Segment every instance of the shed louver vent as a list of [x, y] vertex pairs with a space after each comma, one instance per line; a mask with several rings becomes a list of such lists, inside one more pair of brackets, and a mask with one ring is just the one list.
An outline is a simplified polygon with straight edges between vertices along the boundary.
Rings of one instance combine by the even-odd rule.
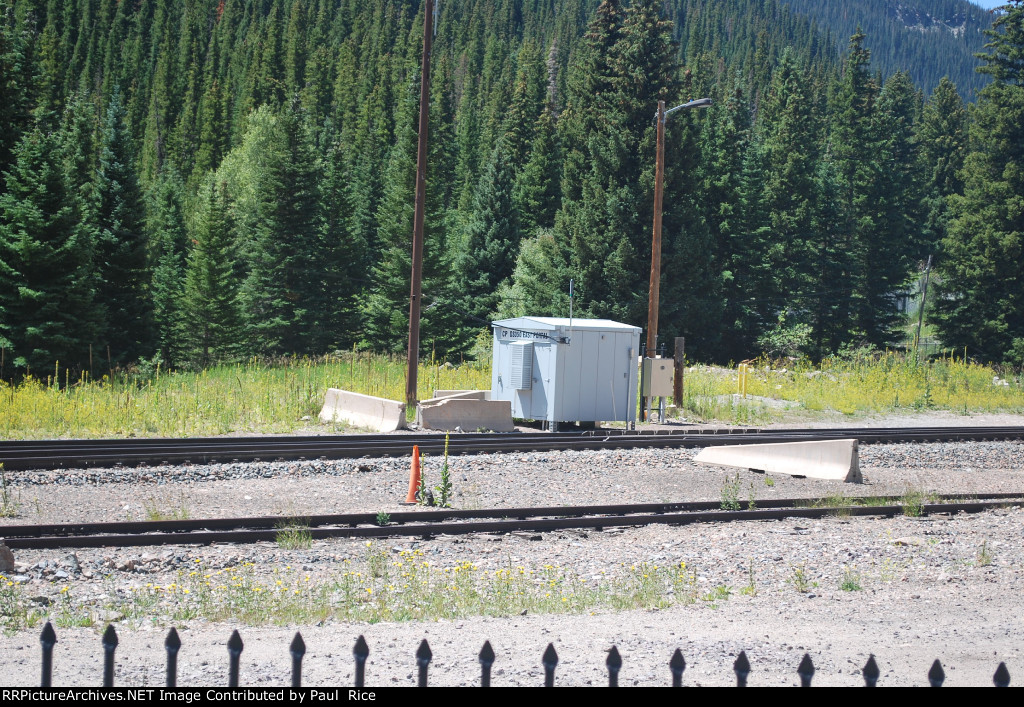
[[519, 390], [532, 389], [533, 342], [514, 342], [510, 345], [511, 355], [511, 388]]

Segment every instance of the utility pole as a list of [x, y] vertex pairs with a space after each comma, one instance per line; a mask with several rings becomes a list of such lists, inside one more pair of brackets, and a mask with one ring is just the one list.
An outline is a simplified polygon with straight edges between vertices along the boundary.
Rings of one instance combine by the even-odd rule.
[[408, 365], [406, 387], [406, 403], [410, 409], [417, 404], [417, 386], [420, 327], [424, 225], [424, 210], [427, 156], [428, 121], [430, 89], [430, 60], [432, 45], [434, 11], [434, 0], [426, 0], [424, 12], [424, 33], [422, 59], [417, 164], [411, 277], [408, 346]]
[[646, 346], [647, 356], [652, 356], [656, 349], [659, 309], [661, 260], [662, 214], [664, 167], [664, 135], [666, 119], [664, 100], [659, 100], [656, 117], [657, 127], [656, 176], [654, 198], [654, 208], [651, 263], [649, 289], [649, 304]]
[[[663, 186], [664, 176], [665, 126], [668, 116], [681, 109], [700, 108], [710, 107], [711, 98], [700, 98], [667, 110], [664, 101], [659, 101], [656, 116], [657, 128], [656, 180], [655, 185], [651, 267], [649, 290], [648, 322], [645, 357], [656, 357], [660, 290]], [[646, 421], [647, 400], [646, 395], [641, 405], [641, 419]]]

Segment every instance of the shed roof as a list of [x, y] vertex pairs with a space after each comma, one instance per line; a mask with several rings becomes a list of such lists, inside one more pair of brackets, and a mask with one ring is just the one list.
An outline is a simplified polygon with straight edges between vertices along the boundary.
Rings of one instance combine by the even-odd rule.
[[639, 327], [610, 320], [602, 319], [586, 319], [558, 317], [545, 317], [525, 316], [516, 318], [496, 321], [492, 322], [492, 327], [503, 327], [511, 329], [522, 329], [528, 331], [551, 331], [561, 328], [567, 328], [571, 325], [572, 329], [589, 330], [640, 330]]

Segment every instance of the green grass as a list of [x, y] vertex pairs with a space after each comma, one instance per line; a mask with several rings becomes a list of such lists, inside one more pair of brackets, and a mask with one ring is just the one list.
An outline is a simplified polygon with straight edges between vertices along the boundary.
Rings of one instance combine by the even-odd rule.
[[[168, 372], [157, 369], [149, 375], [128, 374], [91, 380], [84, 376], [75, 381], [66, 375], [57, 383], [53, 375], [44, 380], [31, 378], [14, 385], [0, 381], [0, 437], [8, 439], [123, 437], [177, 437], [225, 434], [235, 432], [288, 433], [315, 423], [327, 389], [334, 387], [397, 400], [405, 398], [405, 361], [399, 358], [347, 353], [341, 357], [291, 358], [270, 363], [254, 359], [244, 363], [216, 367], [200, 372]], [[418, 372], [419, 398], [431, 398], [434, 388], [490, 388], [490, 363], [455, 366], [422, 364]]]
[[[868, 414], [935, 409], [961, 413], [980, 412], [1002, 412], [1024, 414], [1024, 388], [1021, 376], [951, 356], [918, 363], [900, 353], [886, 352], [871, 356], [861, 356], [851, 359], [829, 358], [816, 367], [805, 361], [775, 363], [759, 360], [752, 366], [747, 378], [747, 400], [736, 397], [738, 375], [735, 369], [702, 366], [686, 370], [682, 414], [692, 418], [747, 424], [777, 421], [796, 411], [806, 414], [825, 412], [855, 416]], [[1008, 380], [1009, 385], [994, 385], [995, 376]]]
[[[254, 359], [244, 363], [214, 367], [201, 372], [135, 371], [93, 380], [84, 375], [75, 380], [57, 365], [46, 379], [29, 378], [15, 385], [0, 381], [0, 437], [9, 439], [128, 437], [177, 437], [243, 433], [289, 433], [315, 424], [327, 389], [333, 387], [398, 400], [404, 399], [405, 361], [401, 358], [348, 352], [338, 356], [314, 358], [286, 358], [271, 362]], [[733, 369], [698, 365], [687, 371], [681, 413], [690, 419], [713, 420], [739, 425], [756, 425], [825, 413], [851, 416], [931, 409], [971, 412], [1006, 412], [1024, 414], [1024, 390], [1020, 376], [951, 357], [918, 364], [901, 354], [889, 352], [875, 356], [826, 359], [818, 369], [803, 361], [769, 365], [765, 360], [754, 362], [747, 379], [748, 399], [736, 396], [737, 372]], [[434, 389], [490, 389], [490, 361], [454, 365], [423, 362], [418, 372], [418, 398], [431, 398]], [[1009, 385], [993, 385], [994, 376], [1009, 381]]]
[[14, 494], [8, 487], [6, 476], [2, 463], [0, 463], [0, 517], [9, 518], [18, 517], [21, 505], [20, 498], [15, 498]]
[[163, 499], [158, 499], [154, 496], [151, 496], [144, 501], [144, 513], [147, 521], [186, 520], [192, 517], [191, 511], [187, 500], [182, 493], [176, 503], [170, 503]]
[[290, 521], [278, 525], [275, 540], [278, 546], [283, 549], [290, 550], [308, 550], [312, 545], [313, 539], [308, 527], [308, 523], [296, 521]]
[[[484, 569], [466, 560], [446, 567], [429, 562], [420, 550], [393, 554], [370, 543], [365, 558], [344, 561], [335, 572], [315, 577], [289, 565], [265, 575], [257, 575], [252, 564], [213, 570], [197, 562], [166, 585], [153, 583], [129, 588], [110, 588], [107, 598], [79, 602], [66, 590], [50, 608], [27, 615], [23, 612], [5, 619], [9, 631], [37, 624], [48, 615], [68, 625], [86, 625], [97, 616], [115, 611], [127, 623], [168, 624], [193, 619], [212, 621], [236, 620], [249, 625], [286, 625], [330, 620], [370, 622], [450, 619], [474, 616], [517, 616], [521, 614], [579, 613], [612, 610], [665, 608], [675, 604], [703, 604], [711, 609], [729, 598], [732, 589], [724, 585], [698, 591], [696, 574], [683, 563], [665, 566], [649, 562], [621, 566], [595, 577], [582, 577], [568, 569], [553, 565], [530, 567], [511, 564], [495, 569]], [[25, 605], [19, 587], [0, 588], [0, 603], [9, 600], [12, 610]]]

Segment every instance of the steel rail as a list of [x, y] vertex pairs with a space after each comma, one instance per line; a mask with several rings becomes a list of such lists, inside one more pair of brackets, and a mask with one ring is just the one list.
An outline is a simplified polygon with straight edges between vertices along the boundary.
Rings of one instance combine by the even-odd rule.
[[[65, 537], [82, 535], [164, 533], [185, 533], [203, 530], [254, 529], [280, 529], [284, 525], [300, 525], [304, 527], [378, 525], [378, 513], [354, 513], [286, 516], [269, 516], [148, 521], [123, 521], [0, 526], [0, 534], [7, 539], [37, 537]], [[540, 507], [517, 507], [482, 509], [423, 509], [388, 513], [388, 525], [485, 518], [526, 520], [531, 518], [632, 515], [711, 511], [721, 508], [721, 501], [699, 501], [691, 502]], [[756, 505], [765, 508], [788, 508], [826, 505], [832, 498], [791, 498], [787, 499], [765, 499], [756, 501]], [[1024, 499], [1024, 493], [988, 493], [984, 494], [947, 494], [932, 496], [933, 500], [952, 501]], [[901, 496], [854, 496], [851, 501], [869, 501], [878, 505], [900, 501]]]
[[[179, 463], [200, 463], [408, 456], [413, 445], [418, 445], [423, 453], [436, 455], [444, 452], [445, 435], [434, 433], [402, 435], [354, 435], [297, 437], [12, 441], [0, 442], [0, 463], [8, 470], [78, 468], [121, 465], [126, 466]], [[864, 443], [882, 443], [997, 440], [1024, 439], [1024, 427], [979, 427], [947, 428], [921, 427], [915, 428], [752, 429], [647, 431], [638, 433], [622, 430], [601, 430], [573, 433], [476, 433], [449, 435], [449, 451], [452, 455], [522, 451], [551, 451], [571, 449], [669, 448], [855, 438]]]
[[[857, 505], [835, 506], [798, 504], [824, 503], [827, 499], [779, 499], [762, 502], [760, 508], [735, 511], [712, 510], [719, 505], [711, 502], [672, 504], [636, 504], [628, 506], [601, 506], [566, 508], [514, 508], [483, 511], [448, 511], [395, 514], [410, 518], [402, 523], [390, 523], [386, 526], [328, 523], [329, 516], [316, 516], [322, 525], [303, 523], [301, 529], [313, 539], [344, 537], [384, 537], [453, 535], [457, 534], [527, 532], [665, 524], [678, 525], [705, 522], [729, 522], [741, 520], [776, 520], [788, 518], [819, 518], [831, 515], [858, 516], [893, 516], [905, 513], [902, 505]], [[47, 526], [8, 526], [1, 528], [7, 536], [6, 543], [11, 549], [49, 549], [75, 547], [115, 547], [275, 541], [284, 528], [266, 528], [265, 523], [272, 520], [279, 525], [297, 518], [256, 518], [198, 521], [200, 530], [182, 532], [186, 522], [162, 521], [133, 524], [118, 523], [69, 525], [63, 527], [86, 531], [102, 525], [106, 533], [33, 536], [33, 529]], [[996, 497], [1001, 500], [922, 504], [922, 513], [978, 512], [993, 508], [1024, 505], [1024, 494], [987, 494], [986, 498]], [[499, 520], [424, 523], [432, 513], [445, 518], [474, 517], [504, 518]], [[374, 522], [369, 513], [334, 517], [349, 522], [356, 520]], [[871, 500], [891, 502], [895, 497], [866, 497]], [[248, 524], [245, 529], [215, 530], [210, 527], [237, 527]], [[950, 500], [966, 496], [959, 494], [944, 498]], [[124, 532], [129, 525], [135, 526], [134, 531]], [[232, 521], [234, 526], [217, 524]], [[614, 511], [605, 514], [597, 510]]]

